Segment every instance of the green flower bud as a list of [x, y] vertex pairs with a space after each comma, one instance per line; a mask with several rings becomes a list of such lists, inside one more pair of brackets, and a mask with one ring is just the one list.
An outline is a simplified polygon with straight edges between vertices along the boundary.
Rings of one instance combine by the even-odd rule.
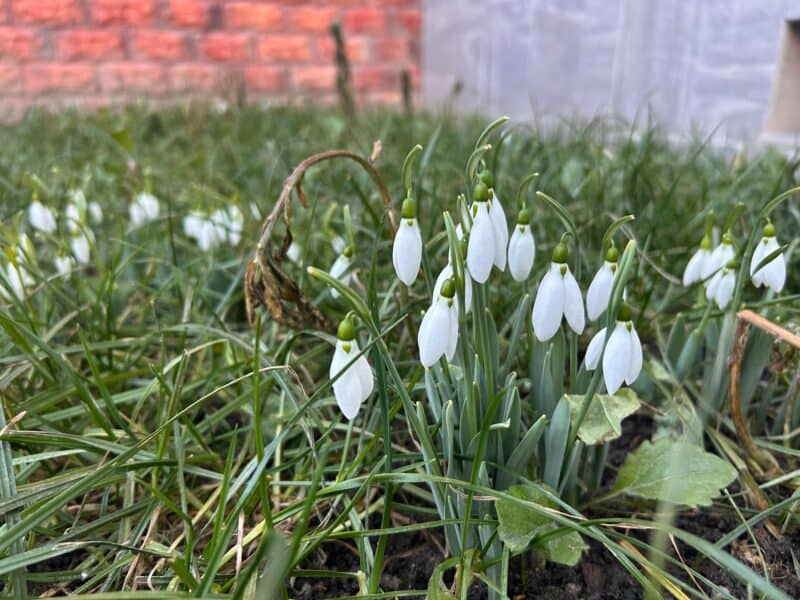
[[341, 321], [338, 327], [337, 334], [338, 339], [342, 341], [347, 342], [352, 341], [355, 337], [355, 329], [350, 319], [346, 317], [346, 318]]
[[454, 297], [455, 293], [455, 283], [453, 278], [450, 278], [442, 284], [440, 295], [443, 297], [450, 299]]
[[517, 224], [524, 225], [529, 225], [529, 215], [528, 210], [524, 208], [519, 211], [517, 218]]
[[712, 242], [710, 236], [707, 234], [705, 234], [702, 239], [700, 243], [700, 248], [706, 250], [711, 250], [712, 248]]
[[631, 307], [626, 303], [622, 302], [618, 311], [617, 320], [624, 322], [632, 320], [633, 312]]
[[488, 201], [489, 197], [489, 190], [485, 183], [480, 181], [475, 184], [473, 190], [473, 199], [478, 202]]
[[726, 231], [723, 235], [722, 239], [722, 243], [730, 245], [734, 244], [733, 243], [733, 238], [730, 232], [731, 231]]
[[479, 180], [483, 183], [490, 189], [493, 185], [493, 177], [492, 173], [488, 170], [483, 170], [479, 175]]
[[766, 237], [775, 237], [776, 235], [776, 230], [774, 226], [771, 222], [768, 222], [765, 226], [763, 230], [763, 236]]
[[556, 263], [563, 264], [567, 263], [569, 252], [567, 246], [563, 242], [559, 242], [554, 249], [552, 255], [552, 262]]
[[605, 255], [605, 261], [612, 263], [616, 263], [619, 258], [619, 253], [615, 246], [610, 246]]
[[342, 251], [342, 255], [346, 257], [346, 258], [350, 258], [352, 257], [354, 253], [354, 249], [352, 245], [348, 244]]
[[411, 197], [407, 197], [402, 204], [401, 215], [403, 219], [409, 219], [416, 218], [417, 214], [416, 205], [415, 201]]

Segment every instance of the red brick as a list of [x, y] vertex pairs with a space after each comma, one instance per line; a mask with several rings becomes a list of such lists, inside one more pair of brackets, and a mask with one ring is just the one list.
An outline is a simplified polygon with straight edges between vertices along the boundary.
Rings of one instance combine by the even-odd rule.
[[102, 65], [99, 70], [100, 85], [103, 91], [108, 93], [129, 92], [145, 92], [150, 94], [163, 92], [166, 86], [166, 73], [163, 66], [155, 63], [122, 62]]
[[400, 63], [412, 60], [412, 42], [410, 38], [406, 36], [392, 36], [381, 38], [375, 41], [375, 57], [382, 61]]
[[210, 33], [201, 42], [201, 46], [203, 54], [210, 59], [218, 61], [240, 61], [249, 58], [249, 39], [247, 35], [236, 33]]
[[380, 10], [368, 8], [349, 9], [345, 14], [343, 24], [345, 33], [378, 33], [383, 32], [386, 26], [386, 18], [384, 12]]
[[[353, 64], [361, 63], [367, 61], [369, 56], [369, 39], [359, 36], [347, 36], [345, 39], [345, 52], [349, 62]], [[333, 63], [335, 56], [335, 46], [331, 37], [328, 35], [316, 38], [316, 53], [318, 60], [328, 63]]]
[[121, 33], [107, 30], [75, 30], [56, 33], [55, 41], [56, 55], [58, 59], [71, 60], [80, 58], [88, 59], [119, 58], [123, 52], [123, 42]]
[[24, 23], [33, 23], [51, 25], [66, 25], [80, 22], [83, 18], [83, 12], [79, 0], [11, 0], [12, 15], [18, 21]]
[[36, 30], [20, 27], [0, 27], [0, 57], [22, 60], [26, 60], [34, 57], [38, 52], [42, 45], [42, 40], [40, 35]]
[[356, 90], [365, 91], [400, 89], [400, 70], [396, 67], [370, 66], [360, 66], [353, 69], [353, 83]]
[[337, 12], [336, 8], [326, 7], [304, 6], [293, 8], [289, 13], [289, 29], [294, 30], [313, 32], [327, 32], [332, 22], [336, 20]]
[[33, 63], [25, 65], [24, 69], [25, 89], [30, 94], [39, 94], [53, 92], [60, 92], [85, 93], [94, 91], [96, 88], [93, 65], [82, 63], [46, 62], [42, 63]]
[[305, 67], [299, 66], [291, 69], [290, 86], [292, 90], [303, 91], [328, 91], [333, 90], [335, 86], [336, 70], [334, 66], [309, 66]]
[[248, 89], [265, 92], [275, 92], [284, 90], [284, 69], [276, 66], [262, 66], [249, 66], [244, 69], [244, 79]]
[[0, 95], [5, 94], [18, 94], [22, 88], [22, 74], [19, 66], [6, 63], [0, 63]]
[[206, 26], [209, 20], [210, 9], [204, 1], [200, 0], [170, 0], [168, 10], [170, 19], [172, 23], [184, 27], [202, 28]]
[[300, 35], [269, 35], [260, 37], [258, 44], [258, 54], [260, 58], [267, 60], [275, 60], [291, 62], [297, 62], [308, 61], [311, 57], [311, 41], [308, 37]]
[[187, 49], [185, 37], [182, 33], [176, 31], [154, 30], [140, 30], [133, 33], [132, 46], [136, 54], [143, 57], [148, 58], [171, 60], [177, 60], [185, 58], [187, 53]]
[[421, 14], [419, 10], [398, 10], [395, 14], [395, 19], [402, 29], [406, 30], [406, 31], [415, 35], [419, 34], [421, 27]]
[[92, 20], [96, 23], [102, 25], [120, 24], [135, 25], [145, 24], [154, 21], [156, 9], [155, 0], [90, 0]]
[[174, 91], [178, 92], [197, 91], [211, 91], [218, 86], [222, 79], [220, 70], [217, 66], [205, 63], [186, 63], [172, 66], [169, 70], [169, 78], [170, 88]]
[[226, 24], [229, 28], [236, 29], [246, 29], [273, 30], [278, 28], [282, 21], [282, 7], [277, 4], [264, 4], [263, 2], [241, 1], [228, 3], [225, 7], [225, 16]]

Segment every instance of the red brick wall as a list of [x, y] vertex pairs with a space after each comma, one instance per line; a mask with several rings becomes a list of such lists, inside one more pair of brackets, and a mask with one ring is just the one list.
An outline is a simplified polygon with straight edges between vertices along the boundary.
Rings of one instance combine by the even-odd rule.
[[420, 0], [0, 0], [0, 118], [34, 104], [71, 103], [94, 106], [143, 96], [157, 101], [194, 95], [225, 95], [243, 85], [249, 95], [285, 98], [304, 96], [326, 99], [334, 94], [335, 68], [329, 26], [334, 20], [341, 23], [352, 68], [354, 88], [359, 100], [393, 102], [399, 100], [401, 71], [409, 68], [414, 86], [418, 81]]

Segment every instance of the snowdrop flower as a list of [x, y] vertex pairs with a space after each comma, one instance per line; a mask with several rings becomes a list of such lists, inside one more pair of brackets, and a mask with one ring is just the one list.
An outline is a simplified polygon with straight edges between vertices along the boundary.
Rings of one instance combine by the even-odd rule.
[[[332, 278], [339, 280], [344, 286], [348, 285], [351, 279], [352, 275], [350, 268], [352, 260], [353, 250], [352, 246], [347, 245], [334, 262], [330, 269], [329, 274]], [[336, 289], [331, 288], [331, 296], [337, 299], [340, 295]]]
[[532, 312], [532, 322], [535, 335], [539, 341], [545, 342], [551, 339], [558, 330], [563, 316], [568, 324], [578, 334], [582, 333], [585, 323], [583, 299], [577, 282], [571, 272], [567, 263], [568, 255], [568, 249], [564, 243], [560, 242], [553, 251], [551, 266], [540, 282], [537, 292]]
[[735, 261], [731, 260], [711, 277], [706, 288], [706, 296], [707, 300], [714, 300], [721, 310], [725, 309], [731, 300], [735, 286], [735, 275], [736, 265]]
[[452, 360], [456, 349], [458, 338], [458, 304], [454, 301], [455, 291], [455, 283], [453, 279], [449, 279], [442, 285], [438, 296], [434, 296], [434, 300], [431, 306], [424, 316], [418, 332], [418, 344], [421, 363], [427, 368], [431, 367], [444, 355], [448, 361]]
[[406, 198], [403, 203], [400, 225], [394, 239], [393, 250], [393, 265], [398, 278], [407, 286], [411, 286], [416, 279], [420, 268], [422, 256], [422, 239], [416, 216], [416, 209], [415, 202], [410, 198]]
[[777, 241], [775, 227], [768, 222], [763, 231], [763, 237], [754, 250], [750, 266], [750, 273], [754, 286], [759, 287], [763, 284], [778, 294], [784, 287], [786, 276], [786, 261], [782, 252], [771, 261], [756, 271], [759, 264], [767, 257], [781, 247]]
[[31, 225], [36, 229], [44, 233], [51, 233], [55, 232], [57, 227], [55, 217], [50, 209], [37, 200], [34, 200], [29, 207], [28, 212], [28, 218]]
[[209, 220], [212, 224], [214, 228], [214, 242], [226, 242], [233, 246], [238, 245], [243, 227], [243, 216], [240, 210], [235, 206], [230, 206], [226, 209], [218, 209], [210, 216]]
[[101, 205], [97, 201], [93, 201], [88, 204], [88, 211], [92, 221], [98, 224], [103, 222], [103, 213]]
[[79, 264], [86, 265], [90, 263], [90, 242], [93, 238], [90, 230], [84, 230], [72, 235], [70, 242], [71, 252]]
[[602, 354], [602, 362], [603, 376], [608, 393], [614, 395], [623, 384], [632, 385], [641, 372], [643, 360], [641, 342], [631, 320], [631, 310], [627, 305], [623, 304], [620, 309], [616, 323], [604, 352], [603, 347], [606, 334], [606, 328], [601, 329], [591, 340], [586, 350], [585, 359], [586, 370], [591, 371], [597, 368]]
[[520, 282], [524, 281], [529, 276], [535, 257], [535, 241], [529, 223], [529, 217], [527, 209], [521, 209], [517, 218], [517, 223], [508, 245], [508, 264], [511, 275], [514, 280]]
[[705, 235], [702, 240], [698, 248], [688, 262], [684, 271], [682, 282], [685, 287], [704, 280], [711, 276], [715, 270], [712, 258], [711, 241], [708, 235]]
[[64, 213], [68, 230], [72, 233], [79, 231], [83, 220], [79, 206], [75, 203], [71, 202], [66, 206]]
[[597, 272], [589, 286], [586, 299], [588, 318], [593, 321], [598, 318], [606, 309], [608, 305], [616, 271], [619, 254], [616, 248], [611, 246], [606, 253], [603, 266]]
[[372, 371], [366, 359], [362, 354], [352, 365], [346, 367], [361, 352], [355, 337], [355, 329], [347, 316], [340, 324], [337, 333], [338, 339], [330, 367], [329, 377], [333, 379], [339, 376], [333, 384], [334, 395], [338, 406], [346, 418], [350, 420], [355, 418], [362, 404], [372, 391], [374, 386], [374, 379]]
[[[448, 263], [439, 274], [435, 283], [433, 291], [433, 298], [438, 298], [441, 292], [442, 287], [444, 283], [454, 277], [454, 273], [452, 263]], [[471, 308], [472, 298], [472, 280], [468, 273], [465, 269], [465, 279], [464, 298], [465, 312], [469, 312]]]
[[295, 264], [299, 264], [301, 256], [301, 248], [296, 242], [292, 241], [287, 249], [286, 254], [287, 258]]
[[335, 253], [340, 254], [342, 253], [347, 245], [345, 239], [340, 236], [334, 236], [331, 241], [331, 245]]
[[472, 227], [469, 233], [467, 252], [467, 265], [473, 279], [479, 283], [485, 283], [488, 279], [491, 269], [495, 262], [495, 228], [490, 213], [488, 188], [480, 181], [475, 187], [473, 197], [475, 201], [472, 206]]
[[129, 216], [131, 221], [135, 227], [141, 226], [158, 218], [160, 207], [158, 199], [153, 195], [147, 192], [141, 192], [136, 196], [134, 200], [129, 206]]
[[34, 248], [28, 236], [23, 233], [20, 236], [19, 241], [17, 246], [9, 251], [10, 255], [5, 270], [5, 275], [10, 289], [6, 290], [4, 287], [0, 286], [0, 295], [7, 300], [11, 300], [13, 296], [22, 301], [25, 296], [25, 289], [35, 283], [35, 281], [26, 268], [34, 256]]
[[729, 232], [726, 232], [723, 236], [722, 241], [713, 251], [709, 260], [709, 275], [717, 272], [735, 258], [735, 250], [733, 246], [733, 239]]
[[185, 235], [192, 238], [197, 239], [202, 229], [202, 224], [205, 219], [203, 214], [198, 211], [192, 211], [182, 219], [183, 230]]
[[490, 217], [492, 222], [494, 237], [494, 264], [501, 272], [505, 270], [507, 254], [507, 249], [509, 242], [509, 238], [508, 227], [505, 214], [499, 199], [492, 189], [490, 192], [489, 209]]
[[60, 254], [55, 256], [53, 260], [57, 272], [63, 279], [67, 279], [75, 267], [75, 260], [72, 256]]

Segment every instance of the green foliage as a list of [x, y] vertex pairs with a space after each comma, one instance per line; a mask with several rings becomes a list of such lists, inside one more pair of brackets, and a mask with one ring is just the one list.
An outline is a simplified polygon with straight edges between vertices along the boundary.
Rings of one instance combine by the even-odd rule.
[[[597, 394], [592, 399], [585, 417], [577, 433], [579, 439], [589, 445], [605, 443], [617, 438], [621, 435], [621, 424], [622, 420], [639, 410], [640, 402], [635, 392], [629, 388], [625, 388], [618, 391], [615, 395]], [[584, 395], [566, 395], [565, 397], [569, 405], [570, 413], [574, 419], [578, 414], [584, 399]]]
[[668, 437], [662, 437], [652, 442], [647, 441], [629, 454], [619, 472], [614, 490], [649, 499], [693, 506], [701, 505], [707, 506], [720, 494], [720, 490], [732, 483], [736, 476], [736, 470], [726, 461], [683, 439]]

